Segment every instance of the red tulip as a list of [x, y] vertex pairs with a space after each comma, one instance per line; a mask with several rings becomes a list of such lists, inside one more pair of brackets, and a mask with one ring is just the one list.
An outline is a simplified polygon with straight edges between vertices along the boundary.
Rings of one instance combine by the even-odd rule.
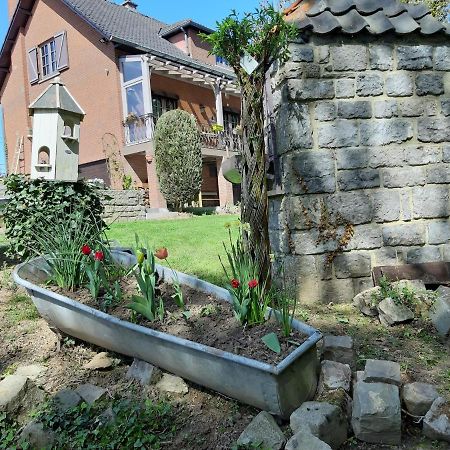
[[231, 286], [235, 289], [237, 289], [240, 285], [240, 284], [239, 280], [235, 279], [232, 279], [230, 283], [231, 283]]
[[250, 281], [249, 281], [248, 285], [250, 289], [253, 289], [257, 287], [259, 283], [258, 284], [258, 280], [254, 279]]
[[168, 252], [167, 248], [164, 247], [159, 249], [155, 252], [155, 255], [158, 259], [163, 260], [167, 259], [168, 257]]
[[88, 247], [90, 246], [86, 244], [82, 246], [81, 251], [84, 255], [88, 256], [90, 255], [92, 251], [90, 247]]
[[95, 260], [99, 261], [103, 261], [104, 259], [104, 253], [101, 251], [96, 251], [94, 255]]

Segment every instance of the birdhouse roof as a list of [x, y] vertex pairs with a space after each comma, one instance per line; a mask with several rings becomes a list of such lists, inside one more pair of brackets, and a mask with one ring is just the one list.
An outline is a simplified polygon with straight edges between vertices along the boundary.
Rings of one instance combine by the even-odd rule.
[[67, 112], [82, 116], [85, 116], [85, 113], [77, 102], [64, 85], [59, 78], [56, 78], [44, 92], [29, 106], [30, 112], [32, 115], [34, 110], [38, 109], [51, 110], [58, 110]]

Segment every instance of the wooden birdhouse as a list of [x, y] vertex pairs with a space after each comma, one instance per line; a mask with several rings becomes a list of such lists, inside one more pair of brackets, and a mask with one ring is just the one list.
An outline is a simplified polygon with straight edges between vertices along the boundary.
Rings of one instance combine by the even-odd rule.
[[31, 174], [31, 179], [42, 178], [49, 180], [55, 180], [75, 182], [78, 178], [80, 131], [80, 126], [85, 114], [79, 105], [58, 77], [50, 85], [29, 107], [30, 113], [33, 119]]

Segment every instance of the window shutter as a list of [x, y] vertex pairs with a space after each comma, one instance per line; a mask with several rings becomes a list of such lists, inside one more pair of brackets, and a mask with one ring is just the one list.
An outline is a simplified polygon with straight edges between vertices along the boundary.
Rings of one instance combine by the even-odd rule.
[[39, 79], [38, 64], [38, 50], [36, 47], [31, 49], [28, 52], [28, 68], [29, 82], [32, 84], [36, 83]]
[[54, 36], [55, 42], [57, 67], [58, 71], [69, 67], [68, 51], [67, 40], [67, 36], [66, 32], [62, 32]]

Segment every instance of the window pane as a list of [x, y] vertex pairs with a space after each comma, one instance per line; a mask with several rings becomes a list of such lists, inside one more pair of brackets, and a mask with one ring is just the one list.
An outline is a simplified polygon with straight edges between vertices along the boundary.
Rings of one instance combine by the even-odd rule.
[[137, 78], [142, 77], [142, 66], [141, 61], [134, 61], [132, 62], [124, 62], [122, 63], [123, 73], [124, 82], [128, 82], [129, 81]]
[[126, 88], [126, 93], [127, 105], [128, 113], [134, 113], [139, 116], [143, 116], [145, 113], [143, 91], [143, 87], [142, 83], [138, 83], [134, 85]]

